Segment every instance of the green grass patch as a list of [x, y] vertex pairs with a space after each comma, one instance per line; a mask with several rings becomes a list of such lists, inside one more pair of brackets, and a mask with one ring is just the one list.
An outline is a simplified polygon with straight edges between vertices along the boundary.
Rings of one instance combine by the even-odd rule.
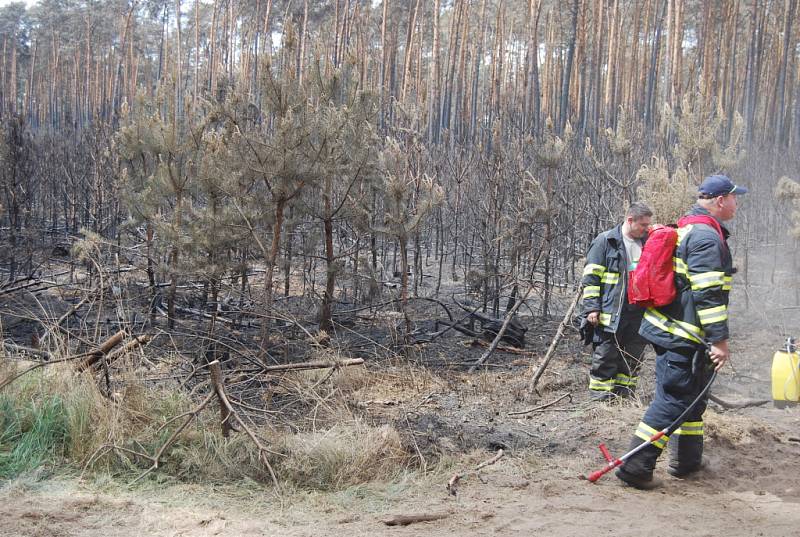
[[25, 472], [31, 471], [48, 462], [52, 462], [64, 456], [70, 442], [70, 431], [69, 416], [65, 408], [64, 400], [56, 394], [36, 401], [26, 401], [21, 404], [16, 404], [7, 396], [0, 396], [0, 412], [2, 416], [0, 423], [0, 479], [12, 479]]
[[[103, 475], [124, 481], [133, 481], [153, 463], [149, 458], [156, 454], [197, 404], [186, 392], [173, 388], [148, 386], [132, 373], [122, 384], [123, 388], [112, 400], [103, 396], [91, 375], [76, 373], [71, 367], [55, 365], [26, 375], [0, 391], [0, 480], [9, 480], [29, 474], [45, 475], [53, 470]], [[252, 424], [252, 428], [270, 450], [269, 459], [282, 485], [309, 490], [338, 490], [373, 481], [390, 481], [409, 467], [410, 458], [397, 431], [389, 426], [375, 427], [345, 413], [329, 427], [298, 433]], [[158, 468], [147, 478], [152, 481], [175, 481], [189, 483], [227, 483], [249, 479], [271, 487], [271, 478], [255, 444], [242, 431], [223, 439], [221, 434], [218, 408], [212, 403], [195, 417], [160, 457]], [[10, 364], [0, 362], [0, 370]]]

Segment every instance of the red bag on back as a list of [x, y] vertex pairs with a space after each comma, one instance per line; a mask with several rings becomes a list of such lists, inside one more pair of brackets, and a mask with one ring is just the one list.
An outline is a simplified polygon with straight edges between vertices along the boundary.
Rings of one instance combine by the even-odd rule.
[[[675, 300], [677, 293], [674, 280], [673, 258], [678, 237], [676, 228], [671, 226], [655, 225], [651, 229], [636, 268], [629, 275], [627, 294], [629, 303], [646, 308], [663, 306], [669, 304]], [[681, 227], [691, 224], [707, 224], [716, 230], [720, 237], [723, 248], [727, 248], [723, 233], [719, 223], [712, 217], [705, 215], [693, 215], [682, 217], [677, 224]]]
[[659, 307], [671, 303], [675, 298], [677, 293], [674, 281], [673, 262], [673, 257], [678, 238], [677, 231], [673, 226], [655, 225], [651, 229], [636, 268], [629, 275], [628, 287], [627, 291], [629, 303], [643, 307]]

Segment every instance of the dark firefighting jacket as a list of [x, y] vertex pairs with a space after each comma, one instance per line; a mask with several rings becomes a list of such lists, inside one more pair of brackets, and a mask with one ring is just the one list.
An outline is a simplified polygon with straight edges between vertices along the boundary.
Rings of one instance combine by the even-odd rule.
[[628, 262], [620, 224], [598, 235], [590, 245], [583, 273], [582, 311], [584, 315], [593, 311], [600, 311], [599, 324], [605, 332], [615, 333], [619, 325], [622, 315], [642, 316], [642, 311], [640, 307], [628, 305], [627, 300]]
[[[678, 243], [673, 260], [674, 274], [677, 296], [672, 303], [663, 307], [646, 309], [639, 333], [651, 343], [668, 349], [693, 348], [702, 344], [704, 340], [712, 344], [728, 338], [728, 297], [732, 282], [733, 267], [731, 255], [727, 244], [728, 230], [722, 226], [724, 241], [713, 227], [705, 224], [690, 224], [678, 229]], [[699, 206], [693, 206], [688, 215], [709, 215], [708, 211]]]

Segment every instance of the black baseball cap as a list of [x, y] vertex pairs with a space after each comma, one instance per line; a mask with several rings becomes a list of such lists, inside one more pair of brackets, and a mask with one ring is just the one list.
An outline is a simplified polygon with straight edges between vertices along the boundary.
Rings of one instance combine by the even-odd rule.
[[699, 196], [703, 198], [713, 198], [730, 194], [739, 195], [748, 193], [748, 189], [742, 186], [735, 185], [726, 175], [712, 175], [705, 178], [698, 188]]

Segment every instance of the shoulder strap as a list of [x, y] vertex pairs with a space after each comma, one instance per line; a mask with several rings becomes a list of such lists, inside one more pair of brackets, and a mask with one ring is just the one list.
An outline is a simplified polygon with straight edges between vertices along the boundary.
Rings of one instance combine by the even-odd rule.
[[720, 237], [723, 249], [727, 249], [727, 244], [721, 227], [718, 221], [713, 217], [705, 215], [687, 215], [678, 220], [678, 226], [681, 227], [692, 224], [705, 224], [715, 229]]

